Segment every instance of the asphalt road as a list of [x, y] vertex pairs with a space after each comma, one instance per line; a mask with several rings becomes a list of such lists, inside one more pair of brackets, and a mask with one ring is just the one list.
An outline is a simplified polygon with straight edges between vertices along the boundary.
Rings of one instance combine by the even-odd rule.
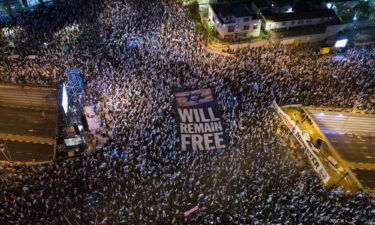
[[375, 189], [375, 170], [353, 170], [353, 171], [356, 175], [356, 176], [363, 186], [371, 189]]
[[325, 133], [325, 135], [336, 150], [341, 156], [345, 160], [350, 162], [359, 163], [375, 163], [375, 137], [367, 137], [361, 136], [359, 137], [351, 135], [343, 135], [339, 134]]
[[[35, 161], [48, 161], [53, 159], [53, 154], [54, 148], [52, 145], [42, 144], [38, 144], [22, 142], [6, 141], [7, 146], [12, 160], [15, 161], [27, 162], [32, 161], [35, 159]], [[6, 158], [2, 152], [0, 152], [0, 161], [7, 161]]]
[[45, 109], [56, 111], [57, 107], [57, 94], [56, 90], [50, 89], [46, 89], [48, 90], [37, 88], [31, 89], [28, 87], [9, 88], [4, 88], [0, 87], [0, 105], [10, 105], [21, 106], [30, 108]]
[[47, 111], [43, 113], [40, 111], [31, 109], [23, 108], [15, 108], [0, 106], [0, 133], [14, 134], [32, 136], [51, 138], [55, 138], [56, 118], [56, 113]]

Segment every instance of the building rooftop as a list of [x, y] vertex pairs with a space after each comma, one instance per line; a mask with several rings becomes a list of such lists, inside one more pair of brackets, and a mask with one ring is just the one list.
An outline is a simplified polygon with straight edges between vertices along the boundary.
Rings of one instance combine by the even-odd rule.
[[221, 23], [226, 23], [223, 21], [227, 21], [223, 18], [240, 18], [253, 16], [253, 14], [246, 4], [240, 3], [228, 3], [226, 4], [214, 4], [210, 5], [212, 9], [218, 17]]
[[375, 190], [375, 151], [374, 153], [375, 145], [375, 115], [371, 114], [353, 113], [342, 111], [327, 111], [320, 109], [316, 109], [306, 108], [308, 112], [316, 123], [319, 128], [323, 133], [329, 142], [331, 143], [335, 150], [345, 162], [349, 168], [353, 170], [358, 180], [361, 182], [362, 186]]
[[266, 20], [277, 21], [290, 21], [294, 20], [311, 19], [318, 18], [331, 17], [338, 18], [333, 10], [327, 9], [328, 10], [323, 10], [307, 12], [303, 12], [283, 13], [278, 13], [264, 14], [264, 16]]

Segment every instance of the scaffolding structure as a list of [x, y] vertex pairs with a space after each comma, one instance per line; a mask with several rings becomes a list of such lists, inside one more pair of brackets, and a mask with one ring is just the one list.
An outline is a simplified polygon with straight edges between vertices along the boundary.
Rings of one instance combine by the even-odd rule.
[[65, 81], [65, 86], [67, 90], [68, 95], [70, 99], [73, 99], [79, 96], [84, 94], [84, 84], [81, 69], [77, 68], [73, 68], [71, 69], [67, 69], [65, 70], [65, 74], [67, 77], [68, 78], [66, 82]]
[[5, 140], [0, 140], [0, 151], [8, 162], [12, 162], [13, 161], [10, 153]]
[[[68, 110], [65, 110], [66, 129], [71, 131], [64, 139], [66, 147], [73, 148], [73, 146], [80, 149], [84, 147], [85, 142], [81, 132], [83, 131], [83, 125], [82, 118], [84, 115], [84, 105], [85, 99], [84, 82], [82, 73], [81, 69], [77, 68], [69, 68], [65, 70], [66, 81], [62, 85], [62, 105], [68, 105]], [[64, 93], [64, 89], [67, 91]]]

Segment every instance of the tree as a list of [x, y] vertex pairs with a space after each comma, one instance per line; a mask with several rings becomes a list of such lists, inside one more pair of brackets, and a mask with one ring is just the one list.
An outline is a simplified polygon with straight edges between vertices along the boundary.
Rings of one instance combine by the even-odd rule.
[[22, 0], [22, 3], [24, 7], [28, 7], [28, 1], [26, 0]]
[[355, 10], [357, 16], [361, 19], [369, 19], [371, 13], [370, 8], [370, 4], [367, 2], [359, 2], [361, 3], [357, 5], [354, 9], [354, 12]]
[[371, 2], [369, 5], [370, 10], [369, 8], [370, 13], [369, 17], [370, 21], [371, 19], [375, 19], [375, 2]]
[[8, 14], [11, 15], [13, 14], [12, 8], [11, 7], [10, 0], [4, 0], [3, 3], [5, 9], [6, 9]]

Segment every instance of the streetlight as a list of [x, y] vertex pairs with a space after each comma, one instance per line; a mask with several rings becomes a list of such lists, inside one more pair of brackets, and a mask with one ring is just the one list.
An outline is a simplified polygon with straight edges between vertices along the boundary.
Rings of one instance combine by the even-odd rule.
[[353, 16], [353, 21], [357, 21], [358, 18], [356, 13], [354, 17]]

